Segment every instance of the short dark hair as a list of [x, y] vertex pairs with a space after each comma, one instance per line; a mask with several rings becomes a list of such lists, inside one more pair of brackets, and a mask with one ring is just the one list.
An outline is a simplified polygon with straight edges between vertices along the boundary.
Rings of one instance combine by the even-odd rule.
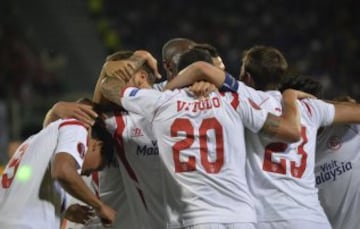
[[282, 92], [287, 89], [294, 89], [303, 91], [307, 93], [309, 93], [319, 98], [323, 97], [322, 96], [322, 90], [323, 88], [320, 82], [304, 76], [296, 76], [292, 77], [288, 77], [288, 79], [283, 81], [280, 85], [279, 90], [280, 91]]
[[287, 72], [288, 65], [286, 60], [282, 53], [277, 49], [273, 47], [267, 46], [254, 46], [248, 50], [244, 51], [242, 60], [245, 72], [249, 73], [255, 82], [256, 89], [266, 89], [267, 85], [272, 84], [280, 84], [284, 77]]
[[165, 43], [162, 48], [162, 62], [164, 66], [168, 80], [171, 80], [177, 73], [178, 65], [180, 56], [185, 52], [192, 48], [196, 43], [193, 41], [189, 39], [185, 38], [174, 38]]
[[209, 51], [206, 50], [202, 48], [193, 48], [191, 49], [180, 56], [179, 62], [177, 70], [177, 73], [191, 64], [198, 61], [203, 61], [208, 63], [213, 64], [212, 58], [209, 52]]
[[165, 61], [171, 61], [171, 60], [175, 54], [179, 53], [181, 54], [193, 47], [196, 43], [190, 39], [186, 38], [174, 38], [172, 39], [171, 39], [164, 44], [162, 48], [162, 60]]
[[114, 140], [112, 135], [107, 131], [105, 122], [102, 118], [98, 116], [99, 117], [95, 119], [95, 122], [91, 128], [91, 137], [98, 140], [102, 141], [103, 143], [101, 151], [101, 154], [104, 160], [105, 165], [106, 165], [110, 164], [114, 157]]
[[114, 111], [113, 106], [98, 104], [87, 98], [82, 98], [76, 101], [79, 103], [84, 104], [92, 106], [94, 111], [98, 114], [98, 116], [95, 120], [95, 123], [92, 125], [91, 130], [91, 137], [95, 139], [99, 140], [103, 142], [103, 145], [101, 150], [101, 154], [105, 161], [105, 165], [109, 164], [114, 157], [113, 153], [114, 151], [114, 141], [113, 137], [108, 131], [106, 128], [106, 124], [103, 118], [103, 114], [110, 111]]
[[206, 43], [201, 43], [203, 44], [197, 44], [193, 47], [196, 48], [198, 48], [206, 50], [210, 53], [211, 57], [213, 57], [214, 58], [219, 56], [219, 54], [217, 50], [214, 46], [211, 45]]

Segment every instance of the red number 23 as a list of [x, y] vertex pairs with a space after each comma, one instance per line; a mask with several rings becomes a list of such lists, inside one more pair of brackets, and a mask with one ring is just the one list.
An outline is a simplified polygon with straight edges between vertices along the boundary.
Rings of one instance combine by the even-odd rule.
[[[263, 166], [263, 170], [268, 172], [272, 172], [282, 174], [286, 174], [286, 159], [282, 158], [279, 163], [273, 162], [272, 159], [272, 154], [275, 152], [284, 152], [288, 147], [288, 145], [284, 143], [276, 142], [278, 143], [271, 143], [266, 146], [265, 151]], [[304, 149], [304, 146], [308, 141], [306, 134], [306, 127], [302, 127], [301, 131], [302, 141], [300, 145], [298, 146], [297, 151], [298, 154], [301, 155], [300, 165], [296, 167], [296, 162], [294, 161], [290, 161], [290, 166], [291, 176], [295, 177], [296, 178], [301, 178], [303, 175], [305, 171], [307, 162], [307, 154]]]

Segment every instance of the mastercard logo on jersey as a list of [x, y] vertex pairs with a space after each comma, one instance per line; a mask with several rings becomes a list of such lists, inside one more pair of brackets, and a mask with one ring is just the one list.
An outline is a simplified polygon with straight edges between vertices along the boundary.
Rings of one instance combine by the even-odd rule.
[[85, 145], [83, 143], [79, 142], [77, 146], [77, 149], [79, 154], [82, 160], [84, 158], [85, 154]]
[[333, 136], [328, 140], [327, 144], [328, 148], [335, 151], [341, 148], [341, 138], [337, 136]]

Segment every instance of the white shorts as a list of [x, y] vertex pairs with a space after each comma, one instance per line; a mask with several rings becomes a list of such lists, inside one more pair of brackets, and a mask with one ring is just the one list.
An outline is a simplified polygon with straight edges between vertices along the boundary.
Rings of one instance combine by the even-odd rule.
[[227, 224], [219, 223], [210, 223], [208, 224], [199, 224], [186, 227], [181, 228], [184, 229], [256, 229], [255, 224], [256, 223], [231, 223]]
[[332, 228], [330, 224], [328, 223], [323, 223], [310, 221], [302, 220], [282, 220], [280, 221], [263, 222], [259, 222], [255, 225], [257, 229], [314, 229], [312, 228], [321, 229], [330, 229]]

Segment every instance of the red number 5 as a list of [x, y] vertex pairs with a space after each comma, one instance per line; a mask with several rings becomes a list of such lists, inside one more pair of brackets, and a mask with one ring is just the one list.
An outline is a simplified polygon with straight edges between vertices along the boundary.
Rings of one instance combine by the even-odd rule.
[[[203, 120], [199, 128], [200, 152], [201, 163], [207, 173], [218, 173], [221, 169], [223, 165], [224, 161], [223, 133], [221, 125], [216, 118], [209, 118]], [[179, 132], [185, 132], [186, 138], [182, 140], [175, 143], [172, 148], [173, 152], [173, 157], [175, 168], [175, 172], [188, 172], [196, 170], [196, 160], [195, 156], [189, 156], [187, 162], [180, 162], [180, 151], [186, 149], [190, 148], [194, 142], [194, 128], [192, 124], [189, 119], [177, 118], [171, 126], [171, 137], [177, 137]], [[207, 132], [210, 130], [214, 130], [216, 139], [215, 141], [216, 147], [216, 159], [214, 162], [210, 162], [208, 158], [208, 149], [207, 140], [208, 142]]]
[[9, 188], [12, 183], [14, 178], [15, 178], [16, 173], [21, 160], [28, 147], [28, 144], [24, 144], [18, 151], [19, 156], [17, 157], [13, 157], [8, 164], [4, 172], [3, 173], [1, 181], [2, 186], [5, 190], [5, 188]]
[[[288, 145], [284, 143], [271, 143], [266, 146], [265, 151], [263, 166], [263, 170], [268, 172], [272, 172], [282, 174], [286, 174], [286, 159], [280, 159], [280, 162], [278, 163], [272, 161], [272, 154], [275, 152], [285, 152], [288, 147]], [[300, 145], [299, 145], [297, 149], [297, 153], [301, 155], [300, 165], [296, 167], [296, 162], [294, 161], [290, 161], [290, 168], [291, 176], [295, 177], [296, 178], [301, 178], [303, 175], [305, 171], [307, 162], [307, 154], [304, 149], [304, 146], [308, 141], [306, 134], [306, 127], [302, 127], [301, 131], [302, 141]]]

